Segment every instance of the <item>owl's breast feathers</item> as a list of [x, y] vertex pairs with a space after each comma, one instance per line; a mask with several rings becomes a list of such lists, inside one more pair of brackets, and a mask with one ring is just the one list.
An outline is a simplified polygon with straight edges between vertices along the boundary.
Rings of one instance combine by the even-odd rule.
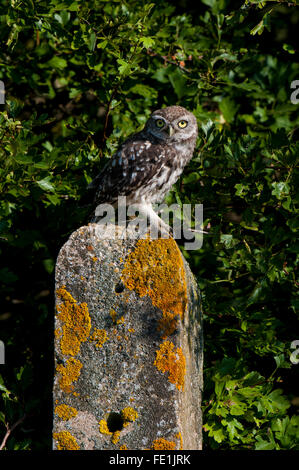
[[134, 135], [124, 143], [103, 169], [101, 173], [93, 180], [89, 187], [96, 191], [94, 205], [97, 206], [102, 203], [116, 204], [118, 196], [126, 196], [127, 200], [127, 204], [137, 203], [142, 201], [149, 202], [161, 202], [171, 187], [177, 180], [182, 172], [185, 165], [191, 159], [194, 148], [194, 143], [178, 148], [174, 145], [168, 145], [157, 140], [150, 141], [148, 136], [141, 133]]

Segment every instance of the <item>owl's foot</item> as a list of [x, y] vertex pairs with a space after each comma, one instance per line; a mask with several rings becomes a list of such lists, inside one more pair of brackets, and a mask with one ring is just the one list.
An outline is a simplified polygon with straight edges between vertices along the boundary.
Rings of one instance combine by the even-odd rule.
[[147, 214], [147, 218], [149, 225], [151, 238], [155, 239], [158, 238], [166, 239], [173, 238], [173, 233], [172, 228], [159, 217], [156, 212], [152, 209]]
[[158, 238], [164, 238], [168, 239], [169, 238], [173, 238], [173, 232], [172, 228], [161, 219], [158, 221], [160, 222], [158, 226]]
[[[144, 203], [133, 204], [132, 208], [133, 212], [138, 210], [139, 214], [137, 219], [135, 213], [133, 217], [127, 216], [128, 221], [130, 228], [135, 229], [136, 233], [138, 232], [141, 237], [148, 236], [152, 239], [164, 238], [165, 239], [172, 238], [172, 230], [170, 226], [163, 221], [153, 209], [151, 204]], [[135, 223], [137, 225], [134, 227]]]

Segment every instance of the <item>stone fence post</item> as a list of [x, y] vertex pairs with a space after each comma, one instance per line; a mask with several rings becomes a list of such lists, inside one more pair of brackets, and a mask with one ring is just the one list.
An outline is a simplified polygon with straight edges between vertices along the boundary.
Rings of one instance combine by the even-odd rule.
[[53, 393], [53, 449], [64, 450], [201, 450], [202, 333], [200, 299], [193, 276], [174, 239], [143, 239], [123, 238], [123, 232], [115, 237], [101, 239], [101, 225], [90, 224], [80, 228], [72, 234], [59, 253], [56, 268], [55, 369]]

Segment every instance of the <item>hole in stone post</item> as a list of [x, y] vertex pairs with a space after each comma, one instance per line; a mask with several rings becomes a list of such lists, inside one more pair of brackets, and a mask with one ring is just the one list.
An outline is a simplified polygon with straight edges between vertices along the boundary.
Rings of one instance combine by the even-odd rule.
[[124, 291], [125, 287], [122, 282], [119, 282], [115, 287], [115, 291], [116, 293], [120, 293]]
[[120, 414], [115, 412], [111, 412], [108, 417], [107, 420], [107, 426], [110, 432], [112, 432], [121, 431], [123, 428], [123, 423], [124, 423], [123, 419]]

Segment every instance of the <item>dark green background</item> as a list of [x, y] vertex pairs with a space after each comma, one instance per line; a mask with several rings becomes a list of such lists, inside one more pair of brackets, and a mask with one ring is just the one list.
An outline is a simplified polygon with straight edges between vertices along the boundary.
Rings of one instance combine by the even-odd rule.
[[202, 291], [205, 342], [204, 441], [205, 449], [298, 449], [298, 365], [290, 363], [291, 341], [298, 339], [298, 284], [296, 280], [298, 213], [298, 104], [291, 103], [291, 81], [299, 79], [298, 48], [299, 9], [294, 2], [209, 0], [172, 2], [156, 1], [150, 4], [144, 1], [13, 1], [0, 0], [0, 78], [6, 87], [6, 105], [0, 105], [0, 226], [1, 338], [6, 344], [6, 366], [0, 366], [0, 443], [7, 429], [24, 417], [6, 441], [6, 449], [46, 450], [51, 447], [53, 323], [54, 266], [58, 251], [71, 232], [83, 223], [86, 211], [80, 204], [88, 184], [124, 138], [142, 127], [153, 110], [164, 105], [179, 104], [194, 112], [199, 122], [199, 137], [194, 157], [168, 198], [168, 202], [203, 203], [206, 234], [202, 250], [184, 252]]

